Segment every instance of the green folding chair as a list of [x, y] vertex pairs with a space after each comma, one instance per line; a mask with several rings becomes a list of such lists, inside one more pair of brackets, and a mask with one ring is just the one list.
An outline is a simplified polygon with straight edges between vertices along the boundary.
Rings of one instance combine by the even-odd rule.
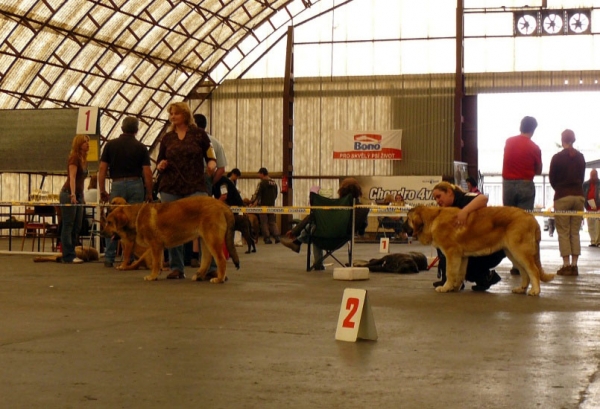
[[[329, 257], [333, 258], [342, 266], [350, 265], [352, 261], [352, 234], [353, 198], [350, 194], [342, 198], [334, 199], [330, 199], [311, 192], [310, 195], [310, 202], [311, 206], [327, 207], [346, 207], [349, 209], [336, 209], [332, 210], [322, 209], [311, 209], [312, 225], [308, 240], [307, 263], [307, 272], [316, 269], [323, 269], [323, 261]], [[343, 247], [348, 242], [348, 264], [342, 263], [333, 253]], [[323, 256], [317, 258], [311, 265], [311, 260], [312, 244], [323, 250]]]

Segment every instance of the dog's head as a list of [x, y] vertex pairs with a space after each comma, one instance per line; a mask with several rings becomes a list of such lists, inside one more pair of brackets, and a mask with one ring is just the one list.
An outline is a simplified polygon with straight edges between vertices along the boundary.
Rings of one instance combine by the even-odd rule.
[[125, 199], [121, 197], [116, 197], [111, 200], [108, 214], [106, 217], [102, 217], [101, 224], [101, 234], [105, 237], [118, 239], [122, 235], [128, 230], [128, 226], [130, 222], [129, 217], [124, 206], [128, 204]]
[[421, 214], [423, 206], [418, 206], [409, 210], [407, 217], [407, 222], [409, 226], [413, 229], [413, 235], [418, 236], [423, 230], [424, 224], [423, 219]]

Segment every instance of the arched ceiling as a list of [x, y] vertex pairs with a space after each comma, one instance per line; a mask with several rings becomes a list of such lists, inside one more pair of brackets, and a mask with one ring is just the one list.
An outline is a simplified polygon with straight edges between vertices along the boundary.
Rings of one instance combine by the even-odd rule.
[[[104, 137], [112, 138], [119, 134], [119, 124], [124, 114], [137, 116], [143, 122], [138, 137], [150, 146], [162, 130], [167, 118], [164, 110], [172, 102], [181, 101], [195, 93], [206, 94], [213, 90], [234, 67], [272, 34], [290, 24], [291, 20], [301, 15], [320, 0], [11, 0], [1, 0], [0, 5], [0, 109], [73, 108], [83, 106], [98, 106], [102, 111], [101, 132]], [[216, 71], [220, 78], [213, 78]]]

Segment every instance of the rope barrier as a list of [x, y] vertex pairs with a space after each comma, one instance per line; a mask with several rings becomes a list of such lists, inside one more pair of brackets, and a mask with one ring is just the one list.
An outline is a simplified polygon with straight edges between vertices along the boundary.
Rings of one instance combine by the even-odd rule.
[[[309, 213], [311, 209], [334, 210], [352, 209], [352, 206], [276, 206], [270, 207], [266, 206], [250, 207], [243, 207], [231, 206], [230, 209], [235, 213], [245, 213], [264, 214], [268, 213], [281, 214], [302, 214]], [[80, 207], [104, 207], [129, 206], [127, 205], [112, 205], [104, 203], [65, 204], [46, 202], [16, 202], [0, 202], [0, 206], [25, 206], [30, 207], [35, 206]], [[414, 207], [408, 206], [397, 206], [365, 205], [360, 204], [355, 206], [357, 208], [369, 208], [371, 213], [386, 215], [405, 215]], [[553, 211], [523, 210], [535, 216], [553, 217], [560, 216], [580, 216], [586, 218], [600, 218], [600, 212], [570, 211]], [[491, 207], [501, 207], [499, 206], [488, 206]], [[428, 206], [432, 208], [438, 206]]]

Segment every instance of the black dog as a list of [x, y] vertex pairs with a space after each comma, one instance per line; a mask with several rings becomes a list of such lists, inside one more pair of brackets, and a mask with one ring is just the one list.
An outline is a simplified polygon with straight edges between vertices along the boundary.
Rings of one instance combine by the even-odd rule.
[[427, 258], [423, 253], [413, 252], [407, 253], [398, 253], [387, 255], [379, 259], [372, 259], [367, 263], [361, 265], [355, 264], [357, 266], [364, 267], [368, 267], [370, 272], [381, 272], [407, 274], [416, 273], [422, 270], [427, 270], [428, 268]]
[[247, 215], [234, 214], [235, 222], [235, 230], [241, 232], [242, 236], [247, 242], [248, 249], [245, 253], [247, 254], [252, 252], [256, 252], [255, 242], [252, 237], [250, 233], [250, 221]]

